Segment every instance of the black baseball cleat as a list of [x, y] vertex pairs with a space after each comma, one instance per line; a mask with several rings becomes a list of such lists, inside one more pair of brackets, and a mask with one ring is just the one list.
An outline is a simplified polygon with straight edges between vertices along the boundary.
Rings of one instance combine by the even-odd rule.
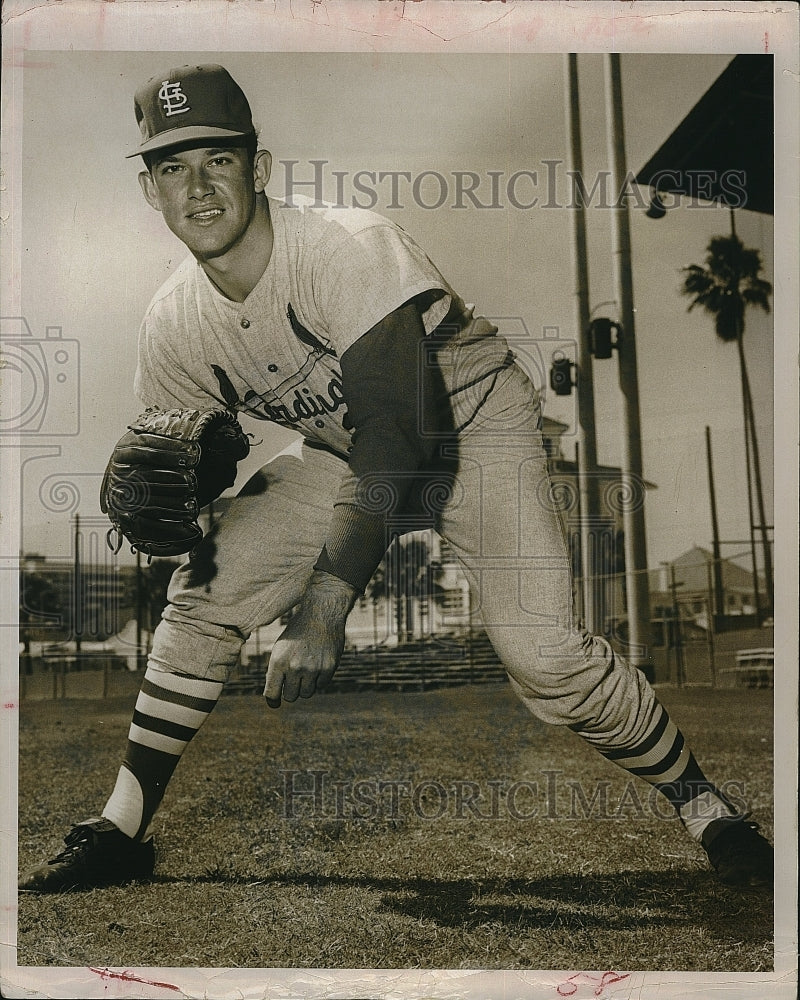
[[153, 873], [155, 862], [155, 851], [152, 838], [144, 842], [137, 842], [125, 835], [109, 820], [102, 818], [92, 818], [75, 826], [64, 839], [66, 848], [54, 858], [27, 871], [21, 876], [18, 887], [20, 892], [59, 893], [122, 884], [135, 880], [147, 878]]
[[774, 853], [772, 845], [758, 832], [758, 825], [741, 817], [734, 819], [721, 819], [712, 822], [702, 834], [702, 844], [721, 882], [728, 886], [744, 889], [772, 889], [774, 879]]

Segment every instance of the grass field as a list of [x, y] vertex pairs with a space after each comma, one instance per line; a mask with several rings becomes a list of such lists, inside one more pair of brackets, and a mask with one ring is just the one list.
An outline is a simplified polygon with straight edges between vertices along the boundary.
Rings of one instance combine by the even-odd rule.
[[[772, 898], [729, 891], [715, 882], [701, 851], [650, 799], [648, 785], [629, 780], [567, 732], [545, 727], [530, 717], [505, 684], [403, 695], [371, 692], [325, 695], [273, 712], [257, 697], [225, 697], [189, 748], [170, 786], [155, 826], [160, 859], [152, 883], [55, 897], [20, 897], [18, 965], [376, 968], [637, 969], [703, 971], [769, 971], [772, 967]], [[20, 866], [51, 856], [70, 824], [100, 810], [112, 785], [128, 726], [132, 697], [23, 702], [20, 717]], [[660, 696], [688, 736], [709, 774], [741, 785], [767, 835], [771, 835], [771, 691], [660, 690]]]

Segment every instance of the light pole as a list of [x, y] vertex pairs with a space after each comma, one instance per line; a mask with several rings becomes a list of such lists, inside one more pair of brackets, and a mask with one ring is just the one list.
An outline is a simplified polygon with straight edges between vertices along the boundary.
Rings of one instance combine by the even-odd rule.
[[76, 654], [81, 653], [81, 640], [83, 629], [83, 607], [82, 556], [82, 538], [80, 528], [80, 516], [76, 511], [74, 522], [74, 571], [73, 575], [74, 605], [73, 625], [75, 638], [75, 646]]
[[669, 650], [670, 632], [674, 638], [674, 646], [676, 657], [676, 681], [678, 687], [683, 687], [685, 680], [685, 665], [680, 615], [680, 610], [677, 597], [677, 589], [685, 584], [681, 581], [676, 581], [674, 563], [662, 562], [662, 565], [668, 567], [669, 573], [669, 588], [671, 597], [672, 619], [672, 629], [667, 629], [667, 651]]
[[573, 231], [573, 260], [576, 288], [575, 306], [578, 331], [578, 383], [577, 387], [579, 432], [577, 467], [580, 504], [580, 535], [583, 614], [585, 627], [591, 632], [598, 631], [602, 624], [598, 619], [595, 581], [597, 574], [596, 545], [592, 536], [592, 529], [599, 516], [599, 501], [592, 357], [589, 342], [589, 283], [585, 209], [582, 186], [583, 168], [577, 53], [567, 54], [565, 68], [567, 98], [566, 113], [570, 142], [571, 171], [576, 180], [576, 203], [571, 208]]
[[630, 224], [626, 197], [625, 142], [619, 53], [611, 53], [606, 56], [606, 100], [611, 127], [608, 141], [613, 187], [616, 197], [611, 213], [614, 275], [617, 299], [620, 303], [621, 327], [617, 340], [620, 387], [623, 395], [625, 424], [622, 439], [622, 470], [623, 496], [622, 500], [629, 649], [629, 660], [652, 680], [653, 673], [650, 637], [650, 608], [647, 566], [641, 436], [631, 258]]
[[135, 574], [136, 590], [136, 634], [135, 638], [136, 650], [136, 659], [137, 669], [142, 669], [145, 664], [145, 655], [142, 645], [142, 623], [144, 612], [144, 592], [141, 561], [141, 553], [137, 548], [136, 553], [136, 570]]
[[706, 425], [705, 430], [707, 465], [712, 526], [712, 535], [714, 598], [712, 613], [715, 618], [721, 618], [724, 613], [724, 607], [723, 586], [719, 529], [714, 478], [710, 427]]

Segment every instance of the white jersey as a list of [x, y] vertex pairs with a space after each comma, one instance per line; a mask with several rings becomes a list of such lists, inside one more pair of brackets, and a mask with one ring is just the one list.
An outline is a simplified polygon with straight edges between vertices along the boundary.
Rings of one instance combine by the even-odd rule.
[[271, 258], [263, 276], [243, 303], [233, 302], [218, 292], [194, 257], [189, 257], [155, 294], [141, 326], [135, 392], [144, 404], [162, 407], [204, 407], [220, 403], [260, 419], [274, 421], [341, 452], [348, 451], [352, 429], [348, 424], [339, 357], [360, 337], [392, 311], [414, 297], [420, 304], [426, 333], [433, 331], [447, 315], [467, 315], [464, 304], [418, 245], [397, 225], [369, 211], [287, 204], [268, 199], [274, 235]]

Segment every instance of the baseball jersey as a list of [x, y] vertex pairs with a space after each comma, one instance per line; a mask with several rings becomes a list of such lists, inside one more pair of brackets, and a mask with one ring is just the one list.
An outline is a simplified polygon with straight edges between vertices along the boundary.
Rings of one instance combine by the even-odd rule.
[[[376, 513], [360, 496], [361, 476], [382, 475], [401, 508], [412, 483], [408, 474], [424, 468], [432, 456], [439, 409], [428, 363], [420, 367], [416, 341], [410, 343], [407, 329], [392, 335], [382, 320], [413, 300], [426, 335], [438, 331], [434, 346], [456, 334], [474, 346], [498, 331], [485, 320], [477, 320], [422, 250], [400, 227], [369, 211], [291, 205], [268, 198], [274, 241], [267, 269], [243, 303], [222, 296], [193, 257], [186, 260], [154, 297], [141, 326], [135, 391], [145, 404], [161, 407], [201, 407], [217, 404], [289, 427], [301, 433], [310, 444], [330, 448], [348, 461], [329, 527], [328, 538], [315, 567], [338, 576], [363, 592], [387, 546], [386, 514]], [[510, 363], [507, 350], [498, 343], [463, 365], [448, 366], [444, 392], [460, 399], [462, 411], [467, 389]]]
[[203, 407], [217, 402], [244, 413], [290, 427], [310, 440], [347, 454], [353, 429], [349, 424], [338, 358], [359, 338], [397, 307], [415, 298], [428, 334], [446, 318], [457, 325], [468, 316], [464, 303], [417, 244], [399, 226], [369, 211], [285, 204], [270, 197], [268, 201], [274, 234], [273, 251], [265, 272], [244, 303], [230, 301], [216, 289], [194, 257], [188, 258], [155, 294], [141, 325], [135, 392], [146, 405]]

